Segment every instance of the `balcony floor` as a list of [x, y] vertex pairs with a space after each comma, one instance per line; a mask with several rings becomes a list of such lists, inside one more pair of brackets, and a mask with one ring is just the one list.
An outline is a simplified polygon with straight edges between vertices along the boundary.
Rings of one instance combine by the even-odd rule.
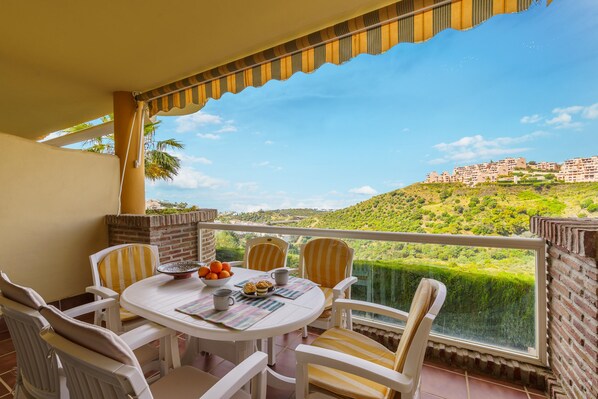
[[[547, 398], [542, 392], [518, 385], [491, 379], [484, 376], [475, 376], [461, 370], [453, 369], [430, 363], [425, 363], [422, 373], [422, 392], [421, 399], [542, 399]], [[16, 357], [11, 339], [7, 331], [0, 333], [0, 399], [12, 397], [11, 391], [16, 379]], [[308, 339], [302, 339], [300, 331], [296, 331], [276, 338], [277, 358], [277, 363], [274, 369], [279, 373], [293, 377], [295, 372], [294, 355], [294, 348], [301, 343], [308, 344], [315, 339], [316, 335], [310, 332]], [[215, 355], [203, 356], [199, 354], [192, 365], [217, 376], [222, 376], [232, 369], [233, 364]], [[268, 387], [267, 399], [288, 399], [294, 397], [294, 392], [278, 390]], [[183, 337], [180, 337], [181, 348], [185, 347]]]

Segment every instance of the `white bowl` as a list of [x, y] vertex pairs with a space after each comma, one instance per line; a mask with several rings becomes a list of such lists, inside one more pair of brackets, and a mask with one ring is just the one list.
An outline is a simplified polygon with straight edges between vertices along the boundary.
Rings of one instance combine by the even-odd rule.
[[201, 282], [203, 282], [206, 286], [211, 287], [220, 287], [225, 285], [231, 279], [233, 275], [229, 276], [231, 277], [224, 278], [222, 279], [208, 280], [203, 277], [199, 278]]

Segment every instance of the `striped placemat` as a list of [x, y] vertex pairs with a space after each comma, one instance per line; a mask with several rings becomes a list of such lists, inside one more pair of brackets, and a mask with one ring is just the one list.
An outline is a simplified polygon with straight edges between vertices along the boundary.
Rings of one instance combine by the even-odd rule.
[[211, 295], [207, 295], [187, 304], [181, 306], [175, 309], [183, 313], [196, 316], [208, 321], [221, 324], [237, 330], [245, 330], [260, 320], [284, 305], [284, 303], [271, 298], [255, 299], [245, 298], [239, 291], [235, 291], [232, 295], [235, 299], [235, 304], [230, 307], [227, 311], [218, 311], [214, 309], [213, 299]]
[[[317, 285], [309, 280], [296, 277], [290, 275], [288, 284], [281, 286], [275, 285], [276, 289], [273, 295], [276, 295], [293, 300], [299, 297]], [[257, 277], [245, 280], [234, 285], [241, 288], [248, 282], [255, 282], [265, 279], [274, 282], [274, 280], [270, 278], [270, 274], [264, 274], [264, 275]]]

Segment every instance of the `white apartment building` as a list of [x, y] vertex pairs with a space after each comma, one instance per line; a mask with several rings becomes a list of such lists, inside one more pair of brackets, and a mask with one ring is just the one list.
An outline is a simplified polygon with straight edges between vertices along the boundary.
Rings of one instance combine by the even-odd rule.
[[567, 182], [573, 183], [574, 182], [593, 182], [598, 181], [598, 156], [594, 156], [589, 158], [576, 158], [565, 161], [561, 167], [560, 171], [557, 175], [557, 179]]

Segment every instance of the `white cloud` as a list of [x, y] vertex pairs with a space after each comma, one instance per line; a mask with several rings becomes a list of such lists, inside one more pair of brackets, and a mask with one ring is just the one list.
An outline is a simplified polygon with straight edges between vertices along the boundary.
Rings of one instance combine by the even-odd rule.
[[256, 167], [262, 167], [267, 168], [278, 171], [282, 170], [283, 168], [279, 166], [274, 165], [269, 161], [260, 161], [262, 162], [254, 163], [253, 166]]
[[218, 135], [210, 133], [200, 133], [196, 135], [198, 137], [211, 140], [218, 140], [222, 137]]
[[219, 125], [223, 123], [222, 117], [204, 112], [200, 111], [193, 114], [177, 117], [175, 120], [175, 131], [178, 133], [183, 133], [188, 132], [207, 125]]
[[217, 130], [216, 133], [225, 133], [236, 132], [237, 130], [237, 128], [233, 125], [229, 123], [231, 123], [233, 122], [227, 122], [228, 124]]
[[171, 186], [184, 189], [195, 189], [204, 188], [213, 189], [225, 186], [227, 183], [223, 180], [208, 176], [199, 171], [192, 168], [182, 167], [179, 171], [178, 175], [174, 177], [172, 181], [168, 181], [160, 184], [165, 184]]
[[585, 108], [582, 113], [582, 117], [586, 119], [598, 119], [598, 102], [594, 104]]
[[536, 138], [546, 136], [547, 132], [537, 131], [526, 135], [515, 137], [501, 137], [494, 139], [485, 139], [482, 135], [468, 136], [462, 138], [452, 143], [438, 143], [432, 147], [445, 154], [442, 157], [433, 159], [428, 163], [435, 164], [445, 163], [450, 161], [459, 162], [464, 162], [476, 160], [486, 160], [493, 157], [519, 153], [526, 151], [530, 148], [513, 146], [517, 144], [530, 141]]
[[528, 116], [526, 116], [522, 117], [520, 120], [521, 123], [526, 124], [533, 124], [537, 123], [543, 119], [540, 115], [536, 114]]
[[235, 187], [240, 191], [247, 192], [253, 192], [257, 191], [259, 187], [257, 183], [255, 182], [239, 182], [241, 183], [236, 183]]
[[561, 108], [556, 108], [552, 110], [554, 117], [546, 121], [547, 125], [554, 127], [556, 129], [579, 129], [583, 127], [584, 123], [574, 119], [578, 117], [585, 119], [598, 119], [598, 102], [589, 106], [572, 106]]
[[179, 158], [182, 162], [189, 163], [195, 163], [199, 164], [208, 165], [213, 163], [212, 161], [204, 157], [198, 157], [178, 152], [174, 152], [171, 154]]
[[362, 195], [373, 195], [377, 194], [377, 191], [369, 185], [364, 186], [350, 189], [349, 192], [352, 193]]
[[266, 145], [270, 145], [274, 144], [274, 142], [270, 140], [267, 140], [263, 143]]

